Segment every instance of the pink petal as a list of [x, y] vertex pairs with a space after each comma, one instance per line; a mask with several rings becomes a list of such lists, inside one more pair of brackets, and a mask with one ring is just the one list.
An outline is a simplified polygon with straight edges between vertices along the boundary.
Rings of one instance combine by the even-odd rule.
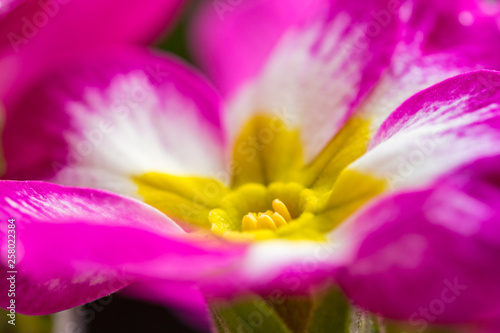
[[200, 282], [200, 288], [206, 297], [219, 297], [234, 298], [250, 291], [259, 293], [279, 299], [290, 294], [303, 294], [309, 292], [313, 288], [333, 278], [334, 272], [348, 260], [350, 252], [346, 251], [339, 240], [321, 242], [311, 241], [269, 240], [251, 244], [235, 266], [233, 270], [225, 272], [221, 275], [207, 278]]
[[412, 0], [402, 7], [402, 13], [407, 21], [405, 36], [396, 49], [391, 65], [363, 106], [363, 111], [376, 120], [376, 126], [386, 119], [402, 102], [414, 94], [452, 76], [478, 69], [487, 69], [500, 70], [500, 59], [496, 56], [500, 51], [500, 34], [498, 14], [500, 7], [497, 3], [477, 0], [444, 1], [440, 0]]
[[3, 0], [0, 7], [0, 19], [1, 19], [6, 15], [16, 8], [18, 6], [24, 2], [26, 0]]
[[151, 43], [163, 33], [180, 8], [183, 0], [154, 0], [147, 3], [140, 1], [128, 1], [126, 4], [120, 1], [106, 0], [101, 1], [67, 0], [42, 0], [40, 1], [25, 1], [0, 21], [0, 35], [4, 37], [0, 43], [0, 70], [3, 74], [0, 83], [0, 97], [7, 100], [7, 111], [19, 94], [36, 77], [50, 67], [57, 67], [60, 61], [64, 59], [94, 46], [127, 43]]
[[342, 235], [352, 247], [354, 256], [344, 269], [338, 271], [338, 280], [349, 296], [360, 305], [390, 318], [407, 319], [413, 327], [422, 329], [429, 324], [481, 322], [498, 318], [500, 311], [500, 265], [500, 216], [498, 208], [500, 204], [500, 180], [498, 172], [500, 157], [496, 156], [477, 161], [440, 179], [427, 189], [397, 193], [375, 203], [346, 223]]
[[[16, 251], [16, 309], [21, 313], [37, 315], [55, 312], [79, 305], [109, 294], [139, 279], [161, 278], [167, 280], [194, 281], [214, 270], [224, 272], [223, 268], [229, 269], [235, 258], [241, 256], [241, 246], [226, 248], [206, 241], [199, 237], [187, 237], [179, 227], [159, 212], [137, 201], [94, 190], [68, 188], [46, 183], [1, 181], [0, 186], [2, 195], [0, 199], [1, 237], [2, 268], [0, 272], [2, 289], [8, 290], [9, 284], [6, 277], [11, 275], [7, 260], [8, 219], [15, 219]], [[0, 297], [1, 306], [5, 308], [10, 302], [6, 293]]]

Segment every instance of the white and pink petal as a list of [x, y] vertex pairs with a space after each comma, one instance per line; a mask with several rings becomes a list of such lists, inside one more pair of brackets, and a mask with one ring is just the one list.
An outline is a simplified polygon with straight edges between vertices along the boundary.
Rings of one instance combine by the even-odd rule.
[[500, 217], [498, 210], [500, 199], [498, 168], [500, 161], [498, 155], [479, 160], [445, 175], [425, 189], [397, 193], [375, 202], [346, 222], [340, 235], [350, 243], [352, 258], [345, 267], [337, 271], [337, 279], [348, 296], [359, 305], [389, 318], [409, 320], [410, 325], [419, 330], [433, 324], [478, 324], [496, 321], [500, 313], [500, 271], [499, 267], [500, 249]]
[[500, 138], [500, 73], [493, 71], [478, 71], [460, 75], [444, 81], [415, 95], [402, 104], [380, 127], [373, 139], [368, 152], [347, 168], [388, 181], [391, 190], [426, 187], [443, 174], [480, 158], [500, 154], [498, 142]]
[[136, 186], [131, 178], [149, 172], [156, 172], [180, 175], [212, 176], [224, 169], [223, 140], [219, 123], [220, 100], [217, 94], [206, 82], [183, 63], [171, 57], [149, 51], [129, 48], [116, 48], [88, 53], [64, 65], [40, 82], [26, 94], [24, 99], [7, 115], [4, 140], [7, 169], [5, 179], [44, 179], [67, 185], [107, 189], [119, 193], [136, 196]]
[[[305, 1], [291, 5], [289, 1], [262, 1], [254, 0], [239, 3], [223, 14], [207, 3], [202, 9], [195, 23], [193, 38], [193, 47], [203, 67], [229, 102], [228, 110], [225, 114], [225, 125], [230, 139], [234, 139], [248, 119], [258, 113], [280, 118], [291, 127], [299, 130], [305, 147], [305, 157], [308, 161], [317, 154], [343, 125], [355, 108], [372, 87], [388, 64], [395, 46], [400, 36], [399, 16], [391, 14], [381, 24], [376, 17], [380, 12], [389, 13], [390, 1]], [[222, 41], [225, 47], [219, 47]]]
[[199, 285], [204, 295], [208, 297], [223, 297], [231, 299], [252, 292], [263, 294], [275, 294], [275, 298], [287, 295], [303, 295], [328, 281], [332, 281], [335, 271], [346, 262], [351, 254], [345, 247], [341, 241], [337, 240], [330, 242], [278, 240], [259, 241], [251, 244], [232, 270], [223, 275], [205, 278]]

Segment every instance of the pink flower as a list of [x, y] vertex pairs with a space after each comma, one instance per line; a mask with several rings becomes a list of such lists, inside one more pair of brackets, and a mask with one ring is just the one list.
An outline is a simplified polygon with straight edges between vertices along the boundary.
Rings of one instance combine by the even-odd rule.
[[[18, 285], [17, 310], [29, 314], [46, 314], [77, 306], [130, 285], [161, 298], [178, 298], [186, 290], [200, 290], [206, 297], [225, 297], [250, 291], [299, 293], [333, 279], [357, 305], [388, 318], [406, 320], [417, 330], [432, 324], [474, 324], [477, 329], [490, 326], [500, 314], [500, 225], [499, 208], [500, 72], [500, 35], [496, 13], [478, 1], [401, 1], [386, 0], [288, 2], [253, 0], [236, 4], [209, 2], [198, 12], [193, 29], [193, 50], [216, 88], [185, 63], [165, 54], [124, 46], [82, 52], [61, 64], [18, 100], [8, 115], [3, 138], [7, 171], [0, 185], [0, 232], [3, 265], [9, 218], [16, 220]], [[8, 266], [1, 267], [0, 286], [5, 290]], [[4, 308], [10, 300], [2, 293], [0, 300]]]

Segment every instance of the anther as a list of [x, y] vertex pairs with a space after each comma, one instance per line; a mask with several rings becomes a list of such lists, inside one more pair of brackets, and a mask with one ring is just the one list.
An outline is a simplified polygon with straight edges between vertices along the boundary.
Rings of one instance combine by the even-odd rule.
[[273, 220], [270, 216], [266, 214], [262, 214], [262, 215], [258, 217], [257, 222], [257, 227], [260, 229], [267, 229], [276, 230], [277, 228]]
[[269, 210], [265, 212], [253, 213], [248, 213], [247, 215], [243, 216], [241, 228], [242, 231], [252, 231], [265, 229], [270, 230], [275, 230], [288, 224], [288, 222], [292, 220], [291, 216], [287, 208], [283, 202], [276, 198], [272, 203], [273, 210], [275, 211]]
[[272, 206], [275, 212], [276, 212], [284, 218], [286, 222], [290, 222], [292, 219], [290, 214], [286, 206], [281, 200], [277, 199], [276, 199], [272, 201]]
[[287, 224], [286, 220], [278, 213], [276, 212], [272, 214], [271, 217], [273, 219], [274, 223], [275, 224], [277, 228], [279, 228], [283, 226], [287, 225]]
[[256, 230], [257, 228], [257, 219], [253, 214], [249, 213], [243, 217], [242, 224], [242, 231], [247, 231]]

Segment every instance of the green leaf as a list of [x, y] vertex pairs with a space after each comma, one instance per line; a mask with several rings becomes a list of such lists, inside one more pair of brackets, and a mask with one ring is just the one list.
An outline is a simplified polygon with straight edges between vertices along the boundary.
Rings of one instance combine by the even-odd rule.
[[432, 323], [413, 325], [408, 322], [402, 322], [387, 320], [356, 306], [352, 305], [339, 288], [335, 287], [329, 287], [304, 296], [285, 296], [281, 293], [275, 293], [266, 297], [253, 294], [231, 301], [209, 302], [214, 324], [213, 331], [220, 333], [264, 333], [268, 332], [275, 333], [451, 333], [461, 331], [465, 332], [473, 330], [466, 327], [437, 326]]
[[315, 307], [311, 319], [309, 323], [307, 332], [316, 333], [347, 332], [346, 328], [349, 322], [348, 318], [349, 316], [350, 304], [342, 293], [336, 288], [332, 288], [327, 291], [317, 295], [315, 301]]
[[311, 297], [307, 296], [290, 296], [288, 297], [283, 297], [283, 301], [275, 305], [275, 310], [283, 320], [292, 332], [297, 333], [303, 333], [307, 332], [308, 323], [312, 315], [313, 310], [314, 306], [314, 301]]
[[275, 310], [273, 305], [264, 300], [260, 296], [252, 295], [231, 303], [225, 302], [215, 302], [210, 305], [211, 312], [215, 326], [213, 331], [223, 333], [231, 333], [235, 332], [242, 333], [264, 333], [268, 332], [279, 333], [292, 333]]
[[349, 323], [347, 332], [366, 333], [376, 333], [385, 332], [383, 329], [383, 324], [379, 318], [363, 309], [359, 308], [355, 306], [351, 306], [350, 313]]
[[50, 333], [52, 326], [52, 316], [28, 316], [22, 315], [15, 313], [15, 325], [10, 324], [8, 321], [13, 319], [7, 316], [8, 312], [0, 308], [0, 318], [3, 320], [0, 320], [0, 332], [9, 333]]
[[[269, 332], [306, 333], [348, 332], [352, 321], [350, 320], [352, 307], [344, 295], [336, 288], [329, 288], [305, 296], [285, 296], [280, 293], [275, 293], [266, 297], [252, 295], [230, 302], [211, 302], [210, 306], [214, 323], [213, 332], [228, 333], [236, 332], [247, 333]], [[375, 331], [362, 331], [366, 332], [377, 332]]]

